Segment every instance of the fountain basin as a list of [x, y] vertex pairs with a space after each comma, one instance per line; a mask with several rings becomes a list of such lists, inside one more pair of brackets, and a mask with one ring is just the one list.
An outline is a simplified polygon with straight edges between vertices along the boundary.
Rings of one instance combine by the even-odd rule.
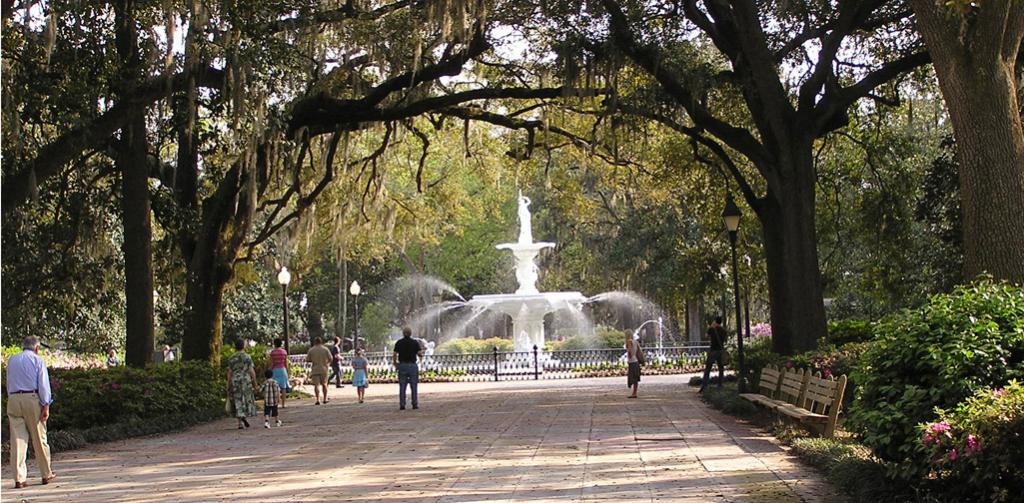
[[581, 292], [545, 292], [541, 293], [492, 294], [474, 296], [468, 301], [468, 305], [502, 313], [511, 317], [513, 324], [514, 351], [519, 352], [532, 351], [534, 346], [544, 349], [544, 316], [549, 313], [564, 309], [578, 311], [587, 299]]

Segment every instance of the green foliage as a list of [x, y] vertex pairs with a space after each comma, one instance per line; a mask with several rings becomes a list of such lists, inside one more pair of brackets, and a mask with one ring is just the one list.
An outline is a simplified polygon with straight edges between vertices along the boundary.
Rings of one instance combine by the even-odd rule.
[[746, 382], [751, 384], [751, 387], [756, 389], [758, 385], [760, 373], [761, 369], [768, 365], [777, 363], [780, 357], [776, 354], [772, 352], [772, 342], [770, 337], [758, 337], [752, 339], [744, 348]]
[[[107, 354], [85, 353], [78, 353], [44, 348], [40, 347], [38, 354], [44, 361], [49, 369], [57, 368], [64, 369], [97, 368], [105, 367]], [[20, 345], [12, 345], [2, 347], [3, 367], [10, 357], [23, 351]], [[119, 353], [119, 359], [123, 362], [124, 356], [123, 351]]]
[[[269, 272], [265, 271], [261, 274], [253, 274], [252, 281], [241, 281], [236, 286], [225, 293], [222, 334], [224, 346], [230, 347], [233, 342], [240, 339], [249, 339], [265, 344], [271, 343], [273, 339], [282, 336], [283, 324], [283, 309], [281, 297], [281, 287], [276, 282], [276, 278], [271, 278]], [[293, 316], [298, 313], [297, 305], [291, 306]], [[245, 280], [248, 271], [244, 270], [239, 273]]]
[[1024, 379], [1024, 289], [1004, 283], [981, 280], [971, 285], [959, 287], [951, 294], [934, 296], [926, 306], [887, 317], [876, 326], [876, 341], [869, 346], [852, 378], [858, 383], [856, 399], [850, 408], [846, 424], [882, 459], [895, 462], [901, 475], [914, 478], [922, 474], [920, 464], [913, 462], [918, 454], [918, 424], [933, 421], [937, 415], [934, 408], [951, 408], [980, 388], [1006, 385], [1011, 379]]
[[602, 325], [595, 328], [593, 336], [583, 335], [575, 335], [568, 337], [561, 341], [552, 341], [547, 344], [548, 350], [556, 351], [563, 350], [606, 349], [617, 349], [624, 348], [626, 339], [630, 334], [627, 332], [618, 330], [612, 327]]
[[932, 463], [923, 470], [931, 469], [932, 475], [941, 482], [943, 492], [956, 500], [1006, 502], [1014, 500], [1024, 493], [1024, 432], [1024, 387], [1017, 381], [1011, 381], [1005, 388], [977, 390], [974, 395], [952, 409], [939, 411], [939, 422], [917, 425], [921, 433], [920, 444], [927, 455], [919, 458], [923, 464]]
[[365, 340], [366, 347], [379, 347], [388, 342], [388, 336], [395, 327], [391, 322], [391, 313], [392, 309], [384, 304], [383, 303], [369, 303], [360, 313], [360, 334]]
[[480, 340], [471, 338], [465, 338], [453, 339], [445, 342], [435, 348], [435, 354], [462, 354], [485, 353], [492, 353], [495, 346], [499, 352], [509, 352], [513, 350], [514, 346], [511, 340], [494, 337], [492, 338]]
[[872, 457], [869, 449], [842, 438], [820, 438], [798, 437], [790, 441], [793, 453], [810, 465], [816, 467], [825, 473], [827, 479], [848, 495], [856, 502], [873, 503], [880, 501], [899, 501], [904, 499], [895, 496], [903, 492], [902, 488], [886, 477], [885, 466]]
[[73, 430], [84, 431], [101, 426], [114, 428], [119, 425], [136, 421], [148, 421], [163, 417], [193, 415], [200, 419], [222, 413], [225, 380], [220, 371], [204, 363], [192, 362], [175, 362], [149, 366], [145, 368], [117, 367], [109, 369], [78, 369], [72, 370], [52, 369], [50, 373], [54, 401], [48, 426], [52, 430]]
[[843, 320], [833, 321], [828, 322], [828, 330], [827, 337], [819, 342], [819, 346], [842, 346], [849, 343], [862, 342], [867, 342], [873, 339], [874, 335], [872, 323], [866, 320], [850, 319]]
[[744, 417], [754, 416], [760, 412], [757, 406], [750, 402], [740, 397], [736, 385], [729, 383], [720, 388], [717, 386], [709, 386], [701, 395], [702, 400], [711, 406], [727, 414]]

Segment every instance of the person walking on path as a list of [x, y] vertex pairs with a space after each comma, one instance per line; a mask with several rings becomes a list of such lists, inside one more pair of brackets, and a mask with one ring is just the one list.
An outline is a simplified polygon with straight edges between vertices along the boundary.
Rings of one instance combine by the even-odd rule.
[[282, 395], [280, 386], [273, 378], [273, 370], [267, 369], [264, 374], [266, 379], [261, 389], [261, 393], [264, 399], [264, 427], [269, 429], [270, 425], [269, 421], [270, 417], [275, 418], [277, 427], [283, 426], [279, 415], [278, 406]]
[[626, 398], [637, 398], [638, 385], [641, 377], [641, 358], [640, 353], [642, 350], [637, 339], [633, 337], [628, 337], [626, 343], [628, 368], [627, 379], [627, 387], [632, 387], [632, 394]]
[[233, 406], [235, 416], [238, 420], [238, 429], [249, 428], [248, 417], [257, 415], [254, 392], [256, 379], [254, 364], [250, 356], [244, 352], [245, 342], [239, 339], [234, 344], [236, 351], [228, 360], [228, 366], [227, 379], [229, 388], [228, 394]]
[[313, 385], [316, 398], [316, 405], [321, 404], [320, 394], [321, 387], [323, 391], [323, 404], [328, 403], [327, 384], [328, 371], [333, 359], [331, 353], [327, 348], [323, 346], [323, 339], [317, 336], [314, 341], [314, 346], [310, 348], [307, 354], [307, 360], [311, 365], [310, 379]]
[[710, 373], [713, 363], [717, 362], [719, 373], [718, 387], [721, 388], [724, 382], [724, 344], [727, 337], [727, 333], [722, 327], [722, 317], [717, 315], [707, 332], [710, 346], [707, 354], [702, 383], [698, 393], [703, 393], [709, 385]]
[[334, 339], [334, 343], [329, 349], [332, 356], [331, 369], [331, 375], [327, 378], [327, 383], [330, 384], [332, 378], [336, 378], [336, 388], [342, 388], [342, 376], [340, 368], [341, 358], [341, 338], [336, 336]]
[[424, 352], [419, 343], [413, 338], [411, 329], [407, 327], [403, 329], [403, 338], [395, 343], [393, 355], [393, 362], [397, 368], [398, 373], [400, 410], [406, 410], [406, 389], [408, 384], [411, 388], [411, 400], [413, 409], [418, 409], [418, 396], [417, 392], [418, 382], [418, 358], [422, 356]]
[[270, 353], [271, 369], [273, 373], [273, 378], [277, 383], [281, 391], [280, 404], [281, 409], [285, 407], [285, 401], [287, 394], [291, 392], [291, 388], [288, 371], [288, 353], [283, 347], [283, 340], [279, 338], [274, 340], [274, 348]]
[[43, 485], [48, 484], [56, 478], [51, 466], [50, 448], [48, 444], [46, 423], [49, 416], [49, 407], [52, 402], [49, 377], [45, 362], [38, 354], [39, 340], [34, 336], [24, 337], [22, 347], [23, 351], [9, 358], [7, 364], [7, 412], [9, 421], [11, 445], [10, 454], [10, 464], [15, 467], [15, 489], [27, 487], [27, 466], [26, 461], [28, 444], [31, 439], [37, 465], [41, 474]]
[[352, 385], [357, 388], [358, 403], [364, 403], [364, 398], [365, 390], [368, 385], [368, 377], [367, 372], [368, 366], [368, 362], [364, 355], [363, 349], [358, 349], [351, 363], [353, 370]]

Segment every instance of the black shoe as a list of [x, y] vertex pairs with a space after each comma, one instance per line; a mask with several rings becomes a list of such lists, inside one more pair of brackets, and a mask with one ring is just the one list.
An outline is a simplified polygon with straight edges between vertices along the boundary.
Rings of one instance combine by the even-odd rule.
[[412, 408], [412, 409], [416, 410], [414, 409], [419, 409], [418, 405], [414, 405]]
[[404, 406], [400, 406], [400, 410], [404, 410], [407, 408]]
[[243, 423], [245, 428], [249, 428], [251, 426], [245, 418], [242, 418], [242, 423]]

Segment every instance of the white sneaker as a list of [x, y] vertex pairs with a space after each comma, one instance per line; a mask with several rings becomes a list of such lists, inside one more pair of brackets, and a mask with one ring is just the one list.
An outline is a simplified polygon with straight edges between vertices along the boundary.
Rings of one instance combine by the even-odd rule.
[[269, 422], [264, 421], [266, 422], [264, 424], [265, 428], [269, 429], [270, 427], [270, 426]]
[[276, 422], [276, 426], [279, 427], [283, 426], [282, 425], [282, 421], [278, 420]]

